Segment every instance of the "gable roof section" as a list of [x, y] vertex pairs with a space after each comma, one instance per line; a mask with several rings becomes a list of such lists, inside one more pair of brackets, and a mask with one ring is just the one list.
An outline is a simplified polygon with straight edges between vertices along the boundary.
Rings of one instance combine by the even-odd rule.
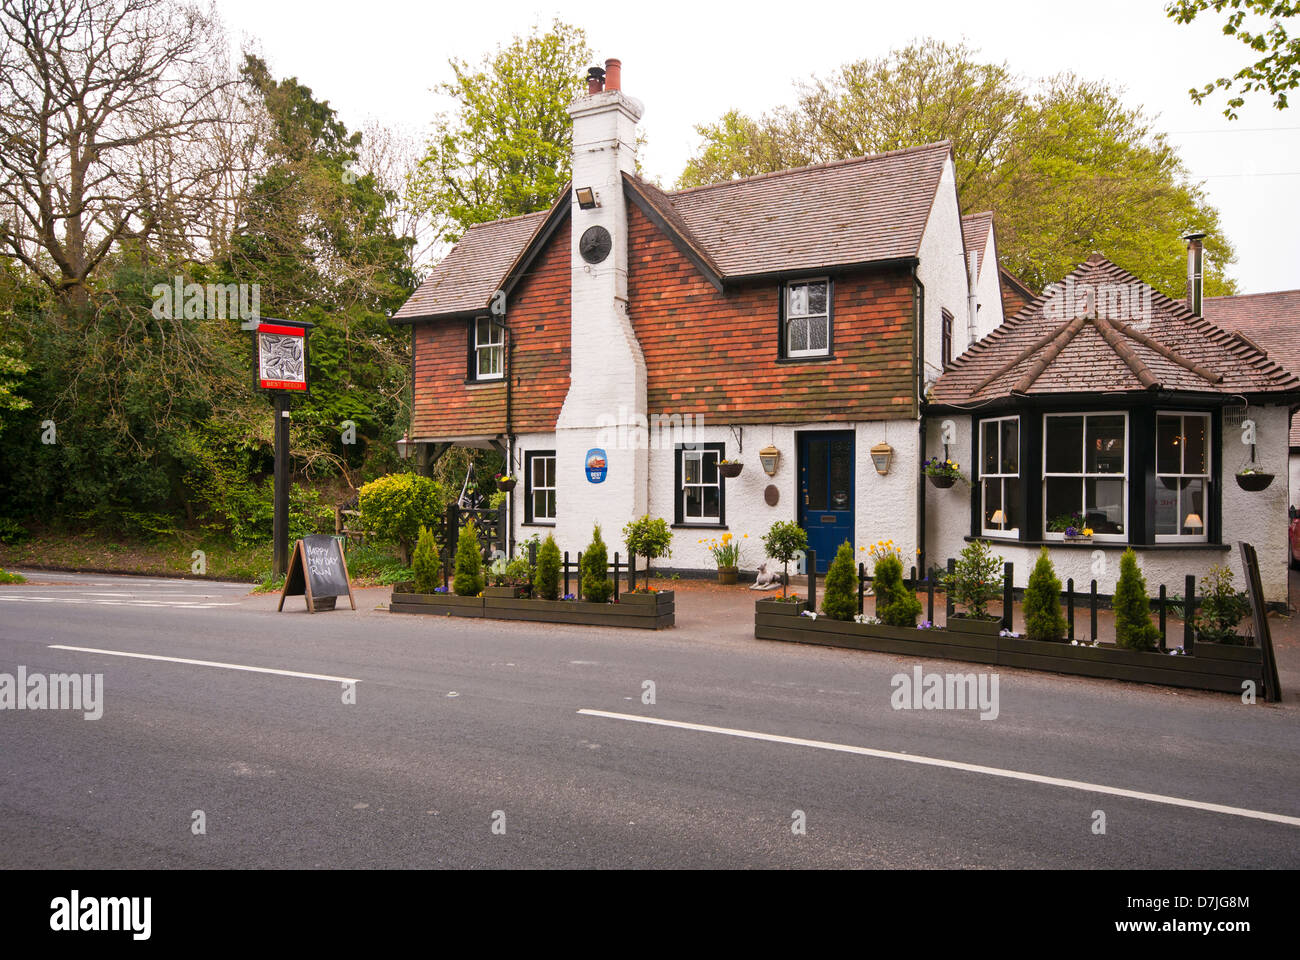
[[[1300, 377], [1300, 289], [1268, 293], [1204, 298], [1202, 310], [1207, 319], [1232, 332], [1239, 332], [1261, 348], [1274, 360]], [[1292, 418], [1290, 442], [1291, 447], [1300, 447], [1300, 414]]]
[[439, 316], [469, 316], [483, 311], [509, 271], [549, 215], [548, 210], [471, 226], [447, 255], [440, 261], [412, 295], [392, 317], [394, 322], [409, 322], [415, 319]]
[[964, 249], [967, 264], [971, 253], [977, 253], [979, 257], [978, 267], [981, 275], [983, 271], [988, 238], [993, 225], [993, 215], [990, 210], [962, 217], [962, 227], [964, 239]]
[[[945, 164], [951, 156], [951, 144], [946, 141], [882, 154], [793, 169], [669, 193], [640, 178], [624, 174], [624, 194], [651, 219], [719, 290], [723, 284], [785, 274], [916, 259]], [[471, 227], [392, 319], [396, 322], [470, 315], [485, 309], [492, 295], [518, 277], [570, 208], [568, 187], [549, 210]]]
[[[1300, 378], [1216, 324], [1191, 313], [1184, 305], [1151, 290], [1151, 319], [1138, 330], [1124, 318], [1052, 318], [1044, 309], [1053, 291], [1048, 290], [952, 363], [933, 388], [934, 403], [963, 405], [1013, 397], [1109, 392], [1176, 391], [1229, 394], [1300, 393]], [[1075, 283], [1141, 285], [1137, 278], [1095, 254], [1071, 273]]]

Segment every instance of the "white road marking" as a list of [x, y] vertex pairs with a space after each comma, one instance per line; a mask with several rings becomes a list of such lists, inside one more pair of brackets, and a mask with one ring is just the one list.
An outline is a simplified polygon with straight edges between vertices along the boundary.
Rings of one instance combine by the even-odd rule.
[[94, 648], [56, 644], [50, 644], [48, 648], [64, 650], [191, 665], [208, 666], [234, 670], [343, 683], [360, 683], [360, 679], [329, 675], [194, 659]]
[[119, 599], [95, 599], [73, 596], [31, 596], [0, 593], [0, 601], [46, 603], [147, 606], [152, 607], [162, 606], [180, 609], [204, 609], [221, 606], [239, 606], [238, 601], [215, 601], [149, 600], [126, 597]]
[[752, 731], [584, 708], [576, 711], [580, 714], [694, 731], [719, 734], [748, 739], [807, 747], [956, 770], [1071, 789], [1273, 822], [1300, 827], [1300, 817], [1138, 791], [1075, 780], [1040, 775], [1007, 769], [871, 748]]

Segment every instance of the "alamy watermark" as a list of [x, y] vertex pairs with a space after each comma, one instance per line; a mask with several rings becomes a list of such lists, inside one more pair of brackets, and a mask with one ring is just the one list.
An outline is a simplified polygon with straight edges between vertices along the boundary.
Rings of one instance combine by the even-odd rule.
[[1076, 283], [1072, 277], [1068, 277], [1062, 282], [1048, 285], [1044, 291], [1047, 296], [1044, 306], [1044, 315], [1050, 320], [1063, 321], [1083, 317], [1122, 321], [1140, 331], [1150, 324], [1152, 316], [1152, 288], [1142, 283]]
[[154, 300], [151, 311], [154, 319], [236, 319], [247, 323], [260, 321], [260, 283], [200, 284], [186, 281], [182, 276], [176, 276], [171, 283], [156, 283], [150, 292]]
[[914, 667], [911, 675], [900, 673], [891, 677], [891, 706], [896, 710], [980, 710], [980, 720], [996, 720], [999, 714], [999, 674], [950, 674], [924, 673], [920, 665]]
[[678, 445], [691, 445], [703, 443], [704, 415], [674, 413], [670, 414], [630, 412], [626, 406], [620, 406], [616, 415], [602, 414], [597, 418], [598, 444], [607, 449], [632, 449], [673, 450]]
[[28, 673], [25, 666], [19, 665], [16, 674], [0, 673], [0, 710], [63, 710], [82, 711], [86, 720], [99, 720], [103, 713], [103, 674], [54, 674]]

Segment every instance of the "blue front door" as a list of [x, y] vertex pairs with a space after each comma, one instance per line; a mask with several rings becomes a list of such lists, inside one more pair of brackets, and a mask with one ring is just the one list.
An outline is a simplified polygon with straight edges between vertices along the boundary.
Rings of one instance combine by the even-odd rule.
[[799, 522], [807, 534], [809, 549], [816, 551], [816, 571], [825, 573], [839, 546], [846, 541], [852, 545], [854, 538], [854, 436], [851, 431], [833, 432], [807, 432], [799, 434]]

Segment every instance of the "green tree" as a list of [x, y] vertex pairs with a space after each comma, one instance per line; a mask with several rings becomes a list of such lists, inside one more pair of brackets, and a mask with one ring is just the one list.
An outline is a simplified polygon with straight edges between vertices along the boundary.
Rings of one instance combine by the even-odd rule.
[[559, 589], [561, 570], [561, 553], [552, 535], [548, 534], [538, 552], [537, 567], [535, 583], [535, 597], [546, 600], [559, 600]]
[[964, 607], [966, 616], [975, 619], [989, 619], [988, 608], [989, 601], [998, 596], [1003, 588], [1004, 578], [1002, 557], [992, 553], [991, 544], [985, 540], [974, 540], [966, 546], [955, 560], [953, 573], [944, 577], [945, 588], [951, 593], [954, 602]]
[[454, 241], [471, 225], [548, 208], [570, 177], [572, 134], [567, 108], [584, 90], [585, 69], [594, 61], [583, 30], [556, 19], [545, 32], [536, 28], [474, 64], [454, 58], [449, 61], [454, 80], [440, 84], [435, 91], [456, 103], [453, 113], [438, 115], [424, 155], [408, 182], [412, 205], [433, 215], [445, 240]]
[[647, 558], [646, 579], [649, 583], [651, 561], [657, 558], [670, 556], [670, 546], [673, 535], [664, 518], [653, 518], [646, 515], [626, 524], [623, 530], [624, 539], [633, 563], [638, 555]]
[[1048, 549], [1042, 546], [1038, 560], [1030, 576], [1024, 596], [1023, 609], [1028, 640], [1059, 641], [1066, 637], [1067, 625], [1060, 604], [1061, 583], [1055, 572]]
[[877, 560], [873, 573], [872, 587], [875, 598], [875, 614], [885, 625], [914, 627], [923, 605], [903, 581], [903, 565], [896, 553], [889, 552]]
[[[1253, 54], [1264, 53], [1262, 57], [1242, 68], [1230, 77], [1221, 77], [1203, 87], [1189, 89], [1189, 95], [1199, 105], [1217, 89], [1232, 93], [1222, 113], [1230, 119], [1238, 119], [1237, 110], [1244, 105], [1247, 93], [1265, 92], [1272, 97], [1274, 107], [1280, 111], [1288, 106], [1287, 92], [1300, 86], [1300, 38], [1288, 34], [1286, 21], [1300, 13], [1300, 4], [1289, 0], [1177, 0], [1166, 5], [1165, 14], [1180, 24], [1189, 24], [1205, 11], [1212, 9], [1218, 15], [1231, 8], [1221, 31], [1226, 35], [1234, 36], [1249, 48]], [[1250, 24], [1245, 21], [1248, 15], [1254, 18]]]
[[795, 557], [797, 553], [807, 549], [807, 534], [797, 523], [790, 521], [775, 521], [761, 540], [768, 556], [783, 563], [782, 596], [787, 596], [788, 574], [788, 565]]
[[1127, 548], [1121, 556], [1121, 571], [1113, 599], [1115, 618], [1116, 642], [1121, 647], [1138, 650], [1154, 650], [1160, 635], [1159, 629], [1151, 620], [1146, 580], [1138, 568], [1136, 555], [1132, 548]]
[[857, 574], [852, 546], [846, 541], [840, 545], [834, 558], [830, 565], [825, 579], [822, 612], [830, 618], [843, 621], [851, 621], [857, 612]]
[[418, 541], [411, 562], [411, 567], [414, 577], [415, 593], [432, 593], [437, 586], [440, 578], [441, 565], [437, 540], [432, 531], [421, 525]]
[[596, 524], [593, 530], [593, 537], [583, 554], [581, 560], [581, 591], [584, 598], [590, 602], [604, 603], [609, 601], [614, 589], [613, 581], [608, 577], [608, 550], [603, 540], [600, 525]]
[[1219, 217], [1173, 147], [1142, 110], [1128, 107], [1114, 88], [1066, 74], [1031, 85], [1002, 64], [984, 63], [972, 48], [927, 40], [894, 51], [884, 57], [846, 64], [826, 78], [800, 84], [796, 103], [754, 119], [732, 110], [715, 124], [696, 127], [704, 142], [679, 179], [679, 186], [693, 186], [810, 163], [831, 161], [947, 140], [953, 143], [962, 212], [994, 211], [1002, 265], [1036, 290], [1058, 280], [1096, 251], [1173, 297], [1185, 295], [1185, 254], [1180, 237], [1192, 226], [1207, 234], [1206, 295], [1234, 293], [1225, 270], [1236, 258], [1220, 227]]
[[482, 569], [482, 561], [476, 527], [472, 520], [466, 522], [459, 532], [455, 557], [453, 590], [457, 596], [475, 596], [482, 592], [485, 584]]
[[410, 473], [396, 473], [379, 478], [361, 487], [358, 500], [362, 526], [380, 539], [395, 542], [401, 550], [403, 564], [409, 561], [411, 551], [425, 526], [437, 529], [446, 510], [448, 495], [444, 488], [432, 479]]

